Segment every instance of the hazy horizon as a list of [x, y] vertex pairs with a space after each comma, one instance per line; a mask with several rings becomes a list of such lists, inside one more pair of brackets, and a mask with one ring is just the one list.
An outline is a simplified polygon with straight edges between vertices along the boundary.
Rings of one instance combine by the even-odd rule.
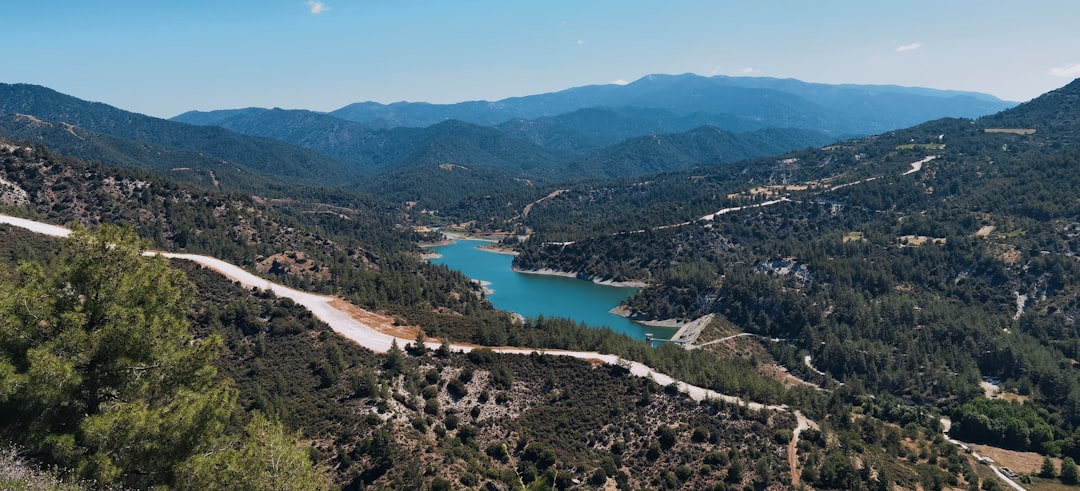
[[171, 117], [187, 111], [255, 107], [278, 107], [330, 111], [360, 101], [453, 103], [547, 93], [580, 86], [630, 82], [649, 74], [694, 74], [788, 78], [817, 83], [896, 85], [988, 93], [1004, 100], [1023, 102], [1080, 77], [1080, 31], [1072, 29], [1080, 4], [1059, 0], [1023, 6], [1001, 1], [909, 2], [902, 5], [851, 1], [738, 3], [697, 1], [662, 4], [631, 2], [441, 2], [383, 3], [343, 0], [208, 1], [131, 3], [107, 0], [82, 2], [21, 2], [7, 7], [9, 37], [19, 40], [17, 57], [0, 69], [0, 82], [38, 84], [84, 99], [160, 117]]

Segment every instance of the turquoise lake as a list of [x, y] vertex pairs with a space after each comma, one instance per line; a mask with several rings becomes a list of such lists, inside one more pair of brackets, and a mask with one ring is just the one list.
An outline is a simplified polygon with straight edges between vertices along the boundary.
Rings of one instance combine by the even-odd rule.
[[585, 323], [592, 327], [606, 326], [617, 332], [624, 333], [636, 339], [644, 339], [646, 333], [653, 333], [657, 339], [668, 339], [676, 330], [668, 328], [645, 326], [609, 312], [637, 290], [633, 288], [608, 286], [568, 277], [520, 273], [512, 270], [513, 256], [480, 250], [476, 247], [489, 243], [481, 240], [457, 240], [453, 244], [428, 248], [443, 257], [430, 260], [462, 272], [469, 278], [485, 282], [486, 288], [493, 291], [486, 296], [496, 308], [516, 313], [528, 318], [558, 316]]

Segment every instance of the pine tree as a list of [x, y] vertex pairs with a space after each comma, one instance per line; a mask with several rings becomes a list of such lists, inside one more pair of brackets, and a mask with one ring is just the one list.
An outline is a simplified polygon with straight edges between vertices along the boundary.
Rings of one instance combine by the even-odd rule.
[[442, 342], [435, 352], [436, 356], [440, 358], [448, 358], [452, 351], [447, 337], [444, 333]]
[[311, 464], [307, 451], [298, 444], [300, 433], [289, 435], [280, 423], [274, 422], [257, 411], [245, 429], [243, 439], [238, 442], [231, 438], [223, 438], [215, 444], [213, 450], [198, 454], [181, 465], [178, 486], [185, 489], [214, 490], [246, 489], [251, 490], [320, 490], [331, 489], [326, 475]]
[[1048, 456], [1044, 457], [1040, 471], [1038, 476], [1042, 478], [1051, 479], [1055, 478], [1057, 474], [1053, 460]]
[[0, 396], [0, 413], [6, 414], [3, 432], [46, 462], [67, 467], [103, 485], [117, 483], [140, 488], [173, 481], [172, 466], [194, 453], [206, 439], [221, 434], [235, 406], [237, 391], [230, 384], [215, 380], [216, 370], [208, 363], [221, 350], [220, 338], [193, 339], [188, 329], [187, 312], [193, 299], [193, 288], [181, 271], [170, 268], [166, 259], [142, 257], [142, 242], [127, 228], [103, 226], [94, 234], [78, 229], [65, 244], [64, 256], [57, 270], [48, 272], [40, 264], [26, 263], [19, 268], [15, 283], [0, 284], [0, 386], [8, 388]]
[[[226, 428], [237, 409], [237, 391], [229, 380], [220, 380], [210, 361], [221, 351], [222, 341], [216, 336], [195, 340], [189, 329], [187, 318], [195, 290], [181, 271], [171, 268], [164, 257], [143, 257], [143, 242], [128, 229], [105, 225], [92, 234], [78, 228], [65, 243], [60, 264], [52, 269], [35, 263], [23, 263], [10, 281], [0, 281], [0, 424], [0, 437], [25, 447], [37, 461], [74, 470], [79, 477], [94, 480], [99, 488], [144, 488], [172, 486], [196, 468], [201, 482], [230, 482], [227, 472], [237, 467], [197, 465], [224, 449], [214, 443], [227, 442], [241, 453], [239, 462], [275, 462], [277, 489], [317, 489], [318, 476], [304, 451], [296, 448], [296, 437], [286, 436], [279, 427], [255, 417], [245, 436], [228, 435]], [[285, 474], [305, 476], [308, 484], [295, 485]], [[267, 475], [256, 473], [252, 464], [243, 470], [253, 477]]]
[[1061, 465], [1060, 476], [1062, 482], [1069, 485], [1075, 485], [1080, 483], [1080, 470], [1074, 460], [1070, 457], [1065, 457]]

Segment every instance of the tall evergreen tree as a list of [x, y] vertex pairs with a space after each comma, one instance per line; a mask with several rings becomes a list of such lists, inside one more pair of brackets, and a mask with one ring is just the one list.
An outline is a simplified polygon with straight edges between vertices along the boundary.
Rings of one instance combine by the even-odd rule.
[[1048, 456], [1044, 458], [1038, 476], [1042, 478], [1052, 479], [1056, 477], [1057, 473], [1052, 459]]
[[7, 387], [0, 396], [0, 411], [7, 415], [2, 433], [45, 461], [74, 469], [82, 476], [95, 479], [102, 484], [119, 483], [140, 487], [173, 481], [172, 465], [191, 455], [206, 438], [220, 434], [235, 406], [236, 390], [223, 381], [215, 381], [216, 371], [209, 363], [222, 346], [218, 338], [194, 340], [189, 332], [186, 316], [194, 290], [182, 273], [169, 267], [165, 259], [142, 257], [143, 243], [127, 228], [103, 226], [94, 234], [78, 229], [65, 244], [65, 254], [56, 271], [48, 272], [39, 264], [23, 263], [18, 270], [15, 283], [4, 283], [0, 289], [0, 386]]
[[1077, 465], [1073, 458], [1069, 457], [1065, 457], [1061, 465], [1060, 477], [1062, 482], [1069, 485], [1075, 485], [1080, 483], [1080, 469], [1078, 469]]
[[[190, 332], [187, 317], [195, 290], [181, 271], [171, 268], [163, 257], [143, 257], [143, 242], [127, 228], [103, 225], [94, 234], [78, 228], [66, 242], [60, 263], [50, 268], [36, 263], [23, 263], [9, 281], [0, 281], [0, 415], [0, 438], [27, 448], [32, 458], [73, 470], [82, 478], [93, 479], [100, 487], [165, 488], [178, 482], [178, 470], [188, 471], [197, 467], [180, 465], [227, 437], [227, 426], [237, 408], [237, 391], [228, 380], [221, 380], [210, 362], [220, 352], [222, 341], [215, 336], [196, 340]], [[257, 418], [246, 437], [229, 439], [244, 449], [258, 442], [296, 442], [277, 426], [261, 424]], [[260, 449], [270, 462], [283, 462], [296, 457], [288, 445], [262, 444]], [[312, 467], [304, 454], [300, 467]]]

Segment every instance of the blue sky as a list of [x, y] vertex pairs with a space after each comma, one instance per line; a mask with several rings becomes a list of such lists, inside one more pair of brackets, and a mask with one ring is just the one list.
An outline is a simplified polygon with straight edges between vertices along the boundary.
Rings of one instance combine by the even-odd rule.
[[1080, 1], [858, 1], [556, 0], [11, 0], [3, 6], [4, 63], [0, 64], [0, 82], [41, 84], [78, 97], [165, 118], [193, 109], [204, 110], [256, 106], [332, 110], [353, 102], [497, 100], [584, 85], [631, 81], [651, 73], [788, 77], [814, 82], [893, 84], [986, 92], [1008, 100], [1025, 101], [1080, 76]]

